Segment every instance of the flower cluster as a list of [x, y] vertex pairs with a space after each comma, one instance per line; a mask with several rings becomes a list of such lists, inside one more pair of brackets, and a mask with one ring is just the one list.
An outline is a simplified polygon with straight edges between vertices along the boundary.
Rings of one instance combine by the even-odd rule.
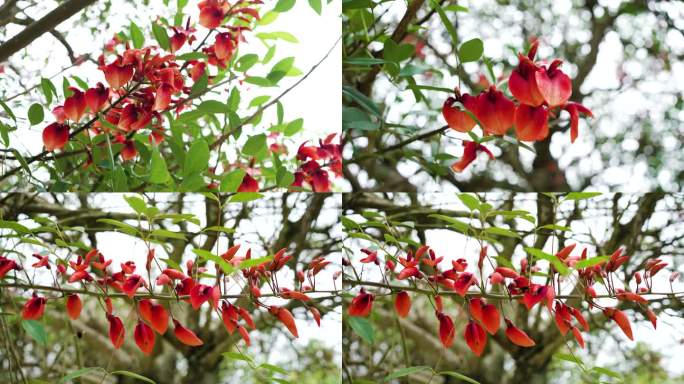
[[[447, 98], [442, 107], [442, 114], [449, 127], [460, 132], [468, 132], [479, 124], [485, 135], [505, 135], [510, 128], [514, 127], [518, 139], [524, 141], [540, 141], [546, 139], [549, 133], [549, 117], [556, 117], [562, 109], [569, 113], [571, 142], [575, 141], [578, 135], [578, 123], [580, 115], [593, 116], [592, 111], [580, 104], [569, 101], [572, 91], [572, 81], [560, 68], [562, 61], [557, 59], [546, 65], [534, 61], [539, 42], [535, 40], [531, 45], [527, 55], [519, 54], [519, 64], [512, 72], [508, 80], [508, 88], [518, 104], [510, 99], [493, 85], [476, 96], [461, 93], [455, 88], [455, 96]], [[463, 159], [452, 167], [454, 171], [460, 172], [475, 159], [474, 150], [468, 151], [469, 145], [467, 141], [463, 145], [467, 148]]]
[[297, 160], [302, 162], [295, 173], [295, 180], [292, 185], [292, 187], [302, 188], [305, 182], [312, 186], [313, 192], [330, 192], [330, 172], [337, 177], [342, 177], [342, 160], [341, 145], [332, 143], [337, 134], [334, 133], [327, 136], [324, 140], [320, 140], [318, 146], [308, 146], [306, 142], [301, 144], [297, 153]]
[[[466, 343], [475, 355], [480, 356], [484, 352], [489, 334], [494, 336], [501, 327], [502, 318], [505, 325], [505, 334], [509, 341], [521, 347], [534, 347], [536, 342], [504, 315], [504, 301], [518, 301], [530, 311], [539, 303], [543, 303], [545, 308], [554, 319], [558, 329], [563, 336], [571, 332], [578, 344], [584, 349], [582, 331], [589, 332], [589, 325], [579, 308], [568, 305], [556, 292], [560, 292], [560, 268], [566, 275], [571, 268], [577, 271], [576, 287], [581, 287], [583, 291], [580, 297], [587, 302], [589, 309], [598, 309], [618, 326], [629, 339], [634, 339], [627, 314], [616, 307], [605, 307], [596, 302], [597, 295], [594, 285], [599, 281], [606, 287], [607, 293], [601, 297], [634, 302], [656, 328], [656, 314], [648, 307], [649, 301], [642, 295], [651, 292], [652, 277], [668, 264], [659, 259], [653, 259], [646, 263], [644, 273], [635, 273], [636, 288], [632, 291], [627, 288], [615, 288], [612, 275], [630, 258], [619, 249], [610, 256], [587, 259], [587, 248], [578, 255], [571, 255], [577, 244], [572, 244], [565, 247], [552, 257], [559, 263], [550, 263], [548, 284], [537, 284], [532, 279], [533, 274], [541, 272], [540, 266], [530, 265], [526, 257], [520, 261], [520, 272], [509, 266], [496, 266], [484, 282], [479, 281], [474, 273], [467, 271], [468, 263], [465, 259], [452, 260], [449, 268], [439, 271], [444, 257], [436, 257], [435, 252], [427, 246], [422, 246], [414, 252], [409, 250], [405, 256], [396, 259], [402, 268], [398, 272], [395, 262], [389, 257], [382, 266], [376, 251], [362, 249], [366, 256], [360, 259], [361, 263], [377, 265], [395, 298], [394, 307], [399, 317], [407, 317], [411, 308], [411, 301], [408, 291], [389, 284], [390, 279], [411, 282], [407, 286], [434, 297], [435, 315], [439, 324], [438, 336], [446, 349], [453, 344], [455, 333], [454, 320], [446, 312], [442, 303], [442, 297], [452, 292], [464, 298], [464, 311], [468, 316], [463, 335]], [[348, 311], [349, 316], [370, 316], [375, 296], [362, 288], [349, 304]], [[484, 276], [483, 269], [484, 262], [488, 257], [488, 249], [485, 245], [480, 252], [477, 265], [479, 276]], [[504, 291], [507, 295], [496, 295], [487, 291], [488, 286]], [[497, 299], [498, 305], [488, 302], [488, 297]], [[425, 290], [419, 289], [424, 284]]]
[[[141, 351], [148, 355], [152, 353], [155, 343], [156, 334], [165, 335], [171, 321], [175, 338], [184, 345], [195, 346], [203, 345], [203, 341], [191, 330], [183, 326], [173, 315], [170, 300], [187, 302], [193, 311], [199, 311], [206, 303], [221, 318], [228, 333], [238, 332], [246, 344], [250, 344], [249, 329], [254, 330], [256, 326], [248, 309], [231, 302], [223, 295], [226, 289], [225, 282], [231, 273], [240, 273], [245, 282], [243, 289], [249, 302], [256, 308], [260, 307], [266, 310], [285, 326], [294, 337], [298, 337], [295, 319], [286, 307], [263, 304], [261, 287], [266, 284], [272, 292], [267, 296], [299, 301], [307, 307], [319, 327], [321, 315], [306, 292], [315, 292], [316, 276], [331, 262], [323, 257], [315, 258], [302, 270], [296, 272], [296, 290], [279, 286], [278, 274], [292, 258], [283, 248], [271, 258], [252, 259], [250, 248], [242, 255], [238, 255], [241, 245], [234, 245], [216, 260], [216, 277], [214, 285], [206, 285], [201, 280], [201, 275], [207, 272], [207, 267], [196, 265], [193, 260], [187, 260], [184, 270], [169, 267], [159, 271], [155, 280], [147, 279], [139, 274], [136, 264], [132, 261], [121, 263], [117, 271], [112, 270], [112, 260], [106, 258], [98, 249], [93, 249], [74, 260], [65, 261], [60, 259], [53, 264], [48, 257], [38, 254], [33, 255], [39, 260], [31, 267], [51, 269], [56, 266], [56, 280], [61, 288], [63, 284], [80, 284], [83, 290], [89, 291], [101, 301], [109, 326], [109, 336], [113, 346], [118, 349], [124, 343], [126, 331], [122, 319], [116, 315], [112, 297], [129, 298], [135, 302], [137, 318], [133, 336], [135, 342]], [[65, 293], [62, 297], [48, 298], [40, 296], [35, 292], [23, 307], [22, 318], [26, 320], [39, 320], [43, 315], [48, 301], [64, 300], [68, 316], [74, 320], [80, 317], [83, 306], [79, 293]], [[10, 271], [22, 269], [19, 264], [5, 257], [0, 257], [0, 280]], [[150, 249], [147, 256], [146, 275], [151, 276], [152, 265], [159, 265], [154, 249]], [[166, 305], [154, 299], [162, 289], [172, 291], [174, 299], [167, 298]]]

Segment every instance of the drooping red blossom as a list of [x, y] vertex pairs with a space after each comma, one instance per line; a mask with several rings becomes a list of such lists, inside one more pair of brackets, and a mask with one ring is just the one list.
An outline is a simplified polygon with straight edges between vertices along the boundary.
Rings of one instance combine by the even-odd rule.
[[220, 60], [230, 60], [231, 57], [235, 48], [232, 36], [230, 32], [224, 32], [217, 34], [215, 39], [214, 50], [216, 57]]
[[481, 124], [485, 134], [500, 135], [504, 135], [508, 129], [512, 127], [514, 123], [515, 108], [515, 104], [505, 96], [502, 92], [497, 90], [495, 86], [491, 86], [488, 90], [477, 96], [476, 106], [473, 112]]
[[485, 304], [482, 308], [482, 323], [485, 327], [488, 332], [493, 335], [498, 331], [500, 324], [500, 315], [495, 305], [491, 304]]
[[145, 322], [139, 321], [135, 328], [134, 333], [134, 339], [136, 343], [139, 348], [144, 354], [149, 355], [153, 352], [155, 340], [155, 336], [154, 332]]
[[479, 297], [476, 297], [469, 300], [469, 307], [470, 315], [476, 320], [480, 322], [484, 321], [483, 320], [483, 308], [484, 304], [483, 300]]
[[312, 176], [312, 184], [314, 192], [330, 192], [330, 182], [328, 176], [328, 172], [322, 169], [317, 169]]
[[248, 347], [249, 346], [251, 345], [249, 334], [247, 330], [242, 326], [238, 326], [238, 331], [242, 337]]
[[562, 62], [561, 60], [554, 60], [548, 67], [542, 66], [539, 70], [535, 72], [535, 77], [539, 90], [549, 107], [563, 106], [568, 101], [572, 93], [572, 84], [569, 77], [559, 69]]
[[486, 346], [487, 340], [487, 335], [485, 331], [480, 324], [472, 320], [470, 320], [467, 325], [464, 332], [464, 337], [468, 346], [475, 355], [479, 357], [483, 352]]
[[282, 307], [274, 306], [269, 307], [269, 312], [277, 318], [290, 332], [295, 338], [298, 338], [298, 333], [294, 317], [288, 309]]
[[66, 307], [68, 316], [73, 320], [75, 320], [79, 318], [83, 306], [82, 302], [80, 298], [77, 294], [70, 294], [67, 298], [66, 303]]
[[194, 310], [198, 310], [200, 306], [211, 298], [212, 294], [212, 288], [213, 287], [201, 284], [198, 284], [193, 287], [190, 293], [190, 302]]
[[368, 293], [361, 289], [360, 293], [353, 299], [348, 309], [348, 314], [351, 316], [363, 317], [367, 317], [370, 313], [374, 299], [374, 295]]
[[545, 139], [549, 135], [548, 118], [548, 109], [544, 106], [539, 106], [535, 107], [521, 104], [516, 108], [515, 115], [515, 124], [516, 134], [519, 140], [526, 141], [540, 141]]
[[198, 4], [200, 11], [199, 19], [200, 25], [204, 26], [205, 28], [212, 29], [218, 28], [222, 23], [225, 14], [224, 10], [219, 2], [215, 0], [209, 0], [207, 1], [203, 1]]
[[519, 346], [524, 347], [531, 347], [535, 345], [535, 341], [530, 338], [525, 332], [515, 326], [509, 319], [505, 319], [507, 327], [505, 332], [508, 339], [513, 343]]
[[310, 311], [315, 321], [320, 328], [320, 326], [321, 316], [320, 311], [316, 308], [312, 306], [310, 307], [309, 308], [309, 312]]
[[613, 308], [605, 308], [603, 312], [605, 316], [616, 322], [623, 332], [630, 340], [634, 340], [632, 331], [631, 326], [629, 320], [625, 314], [625, 313], [620, 310]]
[[203, 345], [203, 341], [198, 337], [197, 337], [195, 333], [181, 325], [176, 319], [173, 320], [174, 326], [174, 334], [177, 339], [182, 343], [186, 345], [193, 346], [198, 346]]
[[540, 68], [533, 62], [538, 46], [538, 41], [534, 41], [531, 46], [527, 56], [522, 55], [521, 53], [518, 54], [519, 60], [519, 64], [512, 72], [509, 78], [508, 86], [513, 96], [523, 104], [534, 107], [540, 106], [544, 102], [544, 98], [539, 89], [536, 80], [536, 73]]
[[144, 281], [140, 275], [134, 274], [128, 277], [123, 283], [122, 288], [123, 292], [130, 298], [134, 296], [138, 288], [143, 285]]
[[114, 89], [118, 89], [126, 85], [132, 78], [134, 73], [134, 69], [133, 65], [122, 65], [122, 57], [118, 56], [116, 60], [110, 64], [106, 65], [102, 64], [100, 68], [103, 72], [106, 80], [110, 86]]
[[149, 299], [144, 299], [139, 302], [139, 311], [142, 318], [151, 325], [152, 329], [158, 333], [163, 335], [168, 330], [168, 322], [169, 316], [167, 311], [162, 304], [156, 303]]
[[113, 346], [117, 349], [120, 348], [124, 341], [125, 337], [125, 331], [123, 323], [119, 317], [114, 316], [110, 314], [110, 310], [107, 314], [107, 318], [110, 324], [109, 331], [109, 336]]
[[123, 146], [121, 149], [120, 154], [121, 156], [124, 161], [129, 161], [135, 159], [135, 158], [138, 154], [135, 144], [133, 140], [125, 139], [123, 142]]
[[399, 316], [403, 318], [407, 317], [410, 311], [411, 307], [411, 301], [410, 297], [406, 291], [401, 291], [396, 295], [395, 300], [394, 306], [396, 311]]
[[4, 278], [7, 273], [12, 270], [18, 270], [19, 266], [15, 261], [10, 259], [3, 256], [0, 256], [0, 279]]
[[169, 37], [170, 49], [171, 53], [175, 53], [177, 51], [181, 49], [186, 42], [187, 41], [187, 37], [185, 33], [181, 32], [182, 31], [175, 30], [173, 36]]
[[100, 82], [98, 82], [96, 87], [88, 89], [85, 93], [85, 103], [92, 113], [97, 113], [104, 107], [108, 100], [109, 96], [109, 89], [104, 87], [104, 85]]
[[237, 188], [237, 192], [258, 192], [259, 190], [259, 185], [256, 179], [253, 178], [250, 174], [246, 173], [245, 173], [244, 177], [238, 189]]
[[571, 329], [573, 335], [580, 346], [582, 348], [586, 347], [585, 346], [584, 340], [578, 328], [573, 326]]
[[69, 126], [65, 124], [55, 122], [50, 124], [43, 130], [42, 137], [44, 145], [47, 151], [52, 151], [63, 148], [66, 144], [69, 138]]
[[478, 150], [484, 152], [493, 160], [494, 156], [485, 146], [475, 142], [471, 141], [464, 140], [463, 143], [464, 150], [463, 155], [461, 160], [451, 165], [452, 170], [459, 173], [461, 172], [476, 159]]
[[157, 89], [154, 104], [152, 108], [153, 111], [163, 111], [167, 109], [171, 101], [171, 97], [175, 90], [173, 86], [167, 83], [162, 83]]
[[444, 347], [448, 348], [452, 346], [455, 335], [455, 330], [454, 326], [453, 321], [451, 317], [441, 312], [438, 312], [437, 315], [439, 322], [439, 334], [440, 340]]
[[449, 127], [459, 132], [467, 132], [473, 129], [477, 122], [466, 112], [452, 105], [456, 102], [461, 102], [468, 111], [474, 111], [476, 107], [477, 98], [473, 97], [466, 93], [461, 96], [456, 91], [456, 96], [447, 98], [442, 107], [442, 114]]
[[471, 285], [475, 284], [477, 281], [473, 274], [468, 272], [464, 272], [459, 275], [458, 279], [454, 283], [454, 289], [459, 295], [463, 297], [466, 293]]
[[22, 311], [22, 318], [25, 320], [39, 320], [42, 316], [44, 312], [46, 303], [46, 298], [38, 296], [34, 293], [33, 295], [25, 304]]
[[79, 89], [72, 87], [68, 88], [74, 93], [65, 99], [64, 106], [64, 111], [68, 119], [69, 119], [75, 122], [79, 121], [82, 116], [85, 112], [87, 106], [86, 103], [86, 98], [83, 92]]

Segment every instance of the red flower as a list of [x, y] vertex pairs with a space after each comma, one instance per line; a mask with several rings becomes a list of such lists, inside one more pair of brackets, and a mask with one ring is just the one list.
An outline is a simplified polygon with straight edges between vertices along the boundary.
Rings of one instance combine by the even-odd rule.
[[68, 88], [74, 93], [64, 101], [64, 111], [67, 117], [75, 122], [79, 121], [81, 117], [84, 113], [86, 108], [86, 99], [84, 93], [80, 90], [73, 87]]
[[174, 53], [179, 50], [180, 50], [187, 40], [187, 38], [186, 34], [178, 31], [174, 31], [176, 32], [169, 38], [170, 46], [170, 50], [173, 54]]
[[505, 319], [507, 327], [506, 332], [505, 332], [508, 339], [513, 343], [519, 346], [524, 347], [531, 347], [536, 344], [526, 333], [518, 328], [514, 325], [512, 323], [509, 319]]
[[580, 104], [571, 102], [571, 103], [566, 104], [563, 108], [570, 113], [571, 139], [571, 143], [575, 141], [578, 135], [578, 123], [580, 114], [594, 118], [593, 117], [592, 111]]
[[38, 296], [34, 293], [32, 298], [27, 301], [23, 307], [22, 316], [23, 320], [39, 320], [42, 316], [45, 310], [46, 298]]
[[482, 309], [482, 322], [488, 332], [493, 335], [498, 331], [500, 324], [500, 316], [498, 311], [495, 305], [491, 304], [485, 304]]
[[230, 60], [234, 49], [234, 45], [232, 35], [228, 32], [224, 32], [217, 34], [214, 46], [214, 50], [216, 57], [220, 60]]
[[532, 107], [521, 103], [516, 109], [515, 114], [515, 124], [516, 134], [519, 140], [526, 141], [539, 141], [544, 139], [549, 135], [548, 118], [548, 110], [543, 106]]
[[80, 315], [83, 306], [81, 300], [77, 294], [72, 294], [67, 297], [66, 306], [68, 316], [73, 320], [76, 320]]
[[459, 275], [458, 279], [454, 283], [454, 289], [459, 295], [463, 297], [466, 293], [470, 286], [476, 283], [476, 279], [470, 272], [464, 272]]
[[[532, 284], [529, 289], [524, 295], [522, 300], [529, 311], [537, 304], [546, 298], [548, 301], [549, 295], [549, 287], [535, 284]], [[551, 290], [551, 294], [553, 294], [553, 290]]]
[[488, 91], [482, 92], [477, 98], [476, 106], [473, 112], [481, 124], [485, 134], [504, 135], [508, 129], [512, 127], [514, 123], [515, 104], [493, 86], [491, 86]]
[[464, 332], [464, 337], [467, 344], [473, 353], [477, 356], [481, 356], [485, 348], [487, 341], [487, 336], [485, 330], [475, 321], [471, 320], [467, 325]]
[[247, 330], [242, 326], [238, 326], [238, 331], [242, 337], [248, 347], [249, 346], [251, 345], [250, 340], [250, 338]]
[[237, 192], [258, 192], [259, 190], [259, 185], [256, 179], [254, 179], [250, 174], [246, 173], [242, 180], [241, 184], [237, 190]]
[[562, 62], [561, 60], [555, 60], [547, 67], [542, 67], [537, 71], [535, 73], [535, 78], [540, 92], [543, 96], [546, 102], [550, 108], [563, 105], [567, 102], [571, 95], [572, 91], [572, 85], [569, 77], [559, 69]]
[[578, 328], [573, 326], [572, 329], [573, 336], [574, 336], [579, 345], [583, 348], [585, 346], [583, 338]]
[[105, 78], [109, 85], [114, 89], [118, 89], [122, 87], [128, 83], [132, 78], [134, 73], [134, 69], [132, 65], [121, 65], [122, 59], [120, 56], [115, 61], [108, 65], [101, 66], [101, 70], [104, 72]]
[[88, 107], [92, 113], [96, 113], [100, 111], [108, 100], [109, 94], [109, 89], [104, 87], [104, 86], [101, 82], [97, 82], [97, 87], [88, 89], [85, 93], [85, 102]]
[[616, 322], [623, 332], [630, 340], [634, 340], [633, 335], [631, 328], [630, 323], [626, 315], [621, 311], [617, 309], [613, 308], [607, 308], [603, 310], [605, 316], [609, 317], [611, 319]]
[[4, 278], [7, 273], [11, 270], [18, 270], [19, 268], [16, 262], [3, 256], [0, 256], [0, 279]]
[[298, 333], [295, 321], [293, 316], [290, 311], [285, 308], [274, 306], [269, 307], [269, 311], [272, 315], [276, 316], [281, 323], [286, 327], [295, 338], [298, 338]]
[[110, 324], [109, 332], [109, 336], [111, 341], [113, 345], [116, 349], [120, 348], [124, 341], [125, 334], [125, 330], [121, 319], [108, 313], [107, 314], [107, 318]]
[[455, 330], [453, 322], [451, 318], [447, 315], [441, 312], [438, 312], [437, 315], [439, 322], [439, 334], [440, 340], [445, 348], [449, 348], [453, 343], [454, 338], [455, 334]]
[[467, 132], [473, 129], [477, 122], [467, 113], [453, 106], [454, 102], [459, 101], [469, 110], [475, 110], [477, 99], [467, 94], [460, 96], [457, 92], [456, 97], [449, 97], [444, 103], [442, 109], [442, 114], [449, 127], [460, 132]]
[[43, 142], [45, 147], [47, 151], [52, 151], [63, 148], [66, 144], [69, 138], [69, 126], [65, 124], [56, 123], [52, 123], [45, 128], [42, 134]]
[[225, 15], [223, 9], [214, 1], [203, 1], [198, 4], [200, 10], [199, 21], [201, 25], [209, 29], [213, 29], [218, 28], [221, 24]]
[[367, 317], [370, 313], [374, 299], [374, 295], [367, 293], [361, 288], [361, 292], [352, 300], [351, 304], [348, 309], [348, 314], [351, 316], [363, 317]]
[[318, 326], [320, 327], [321, 314], [320, 313], [317, 308], [316, 308], [312, 306], [308, 308], [311, 313]]
[[478, 143], [471, 141], [463, 141], [464, 150], [462, 159], [451, 166], [452, 170], [459, 173], [463, 171], [466, 167], [476, 159], [477, 155], [477, 151], [484, 151], [493, 161], [494, 156], [486, 147]]
[[124, 140], [123, 142], [123, 146], [120, 153], [122, 158], [124, 161], [128, 161], [134, 159], [137, 155], [138, 153], [134, 143], [132, 140]]
[[484, 303], [482, 299], [478, 297], [470, 299], [469, 304], [469, 310], [472, 317], [476, 320], [480, 322], [483, 322], [483, 309]]
[[194, 332], [182, 326], [178, 321], [174, 319], [174, 334], [178, 340], [182, 343], [186, 345], [193, 346], [199, 346], [203, 344], [203, 341], [196, 336]]
[[141, 321], [139, 321], [135, 328], [134, 333], [134, 339], [137, 345], [142, 352], [147, 355], [151, 354], [154, 348], [155, 339], [155, 335], [152, 329], [148, 325]]
[[190, 302], [193, 308], [193, 309], [197, 310], [204, 302], [208, 301], [211, 297], [212, 292], [212, 288], [213, 287], [201, 284], [197, 284], [199, 285], [194, 286], [190, 293]]
[[401, 290], [396, 296], [394, 306], [395, 304], [395, 309], [398, 315], [403, 318], [407, 317], [409, 313], [411, 306], [411, 301], [410, 297], [407, 292]]
[[155, 303], [148, 299], [144, 299], [139, 302], [139, 311], [142, 318], [149, 323], [156, 332], [163, 335], [166, 331], [168, 327], [168, 320], [169, 316], [167, 311], [162, 304]]
[[508, 87], [512, 95], [523, 104], [534, 107], [539, 106], [544, 102], [544, 98], [540, 92], [537, 84], [535, 74], [540, 68], [533, 62], [538, 45], [538, 41], [534, 41], [531, 46], [527, 56], [526, 57], [519, 53], [519, 65], [512, 72], [509, 79]]
[[330, 192], [330, 184], [328, 176], [328, 172], [322, 169], [317, 169], [312, 176], [312, 184], [314, 192]]
[[122, 289], [125, 294], [130, 298], [134, 296], [138, 288], [144, 283], [141, 276], [135, 274], [128, 277], [124, 282]]
[[155, 111], [162, 111], [167, 109], [171, 101], [171, 97], [174, 91], [175, 90], [173, 86], [167, 83], [163, 83], [157, 88], [157, 92], [155, 97], [155, 101], [152, 110]]

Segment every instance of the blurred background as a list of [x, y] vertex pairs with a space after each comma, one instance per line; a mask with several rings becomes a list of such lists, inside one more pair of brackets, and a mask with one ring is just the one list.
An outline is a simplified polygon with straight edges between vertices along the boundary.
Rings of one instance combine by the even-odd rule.
[[[615, 274], [615, 286], [635, 290], [635, 272], [642, 271], [647, 260], [659, 258], [669, 265], [653, 277], [653, 292], [676, 293], [649, 297], [650, 307], [658, 316], [657, 331], [634, 303], [603, 298], [596, 301], [603, 306], [616, 306], [627, 313], [634, 335], [634, 342], [630, 340], [598, 310], [575, 303], [589, 323], [590, 331], [583, 333], [587, 348], [581, 349], [570, 335], [562, 337], [553, 320], [544, 309], [528, 311], [519, 303], [504, 304], [506, 315], [538, 344], [531, 348], [516, 348], [501, 334], [490, 336], [484, 354], [478, 358], [465, 346], [463, 331], [468, 319], [462, 298], [456, 295], [443, 296], [444, 312], [453, 318], [456, 332], [454, 345], [445, 351], [438, 337], [438, 321], [426, 296], [410, 292], [412, 307], [408, 317], [401, 319], [394, 313], [393, 296], [385, 289], [365, 285], [366, 291], [377, 294], [369, 322], [374, 341], [370, 343], [355, 330], [346, 314], [343, 326], [343, 377], [352, 377], [356, 383], [377, 382], [405, 367], [426, 366], [438, 371], [456, 371], [484, 384], [607, 383], [684, 383], [684, 370], [680, 357], [684, 351], [684, 306], [682, 301], [684, 285], [680, 276], [669, 282], [673, 271], [683, 272], [684, 239], [683, 234], [684, 196], [655, 193], [640, 195], [606, 194], [583, 200], [560, 200], [556, 206], [546, 195], [502, 193], [479, 194], [482, 202], [490, 204], [492, 211], [516, 212], [515, 215], [492, 215], [485, 221], [488, 226], [510, 229], [521, 236], [491, 236], [488, 255], [496, 258], [498, 266], [507, 261], [519, 270], [520, 260], [527, 256], [523, 247], [536, 247], [554, 255], [562, 246], [578, 243], [572, 255], [579, 255], [585, 247], [589, 257], [612, 254], [619, 247], [631, 258]], [[464, 258], [468, 264], [466, 271], [476, 274], [480, 245], [476, 239], [432, 215], [438, 214], [479, 228], [480, 211], [472, 211], [453, 193], [400, 194], [359, 193], [344, 196], [343, 207], [345, 217], [359, 224], [362, 231], [383, 246], [357, 236], [345, 238], [343, 255], [351, 261], [356, 273], [345, 267], [345, 281], [355, 295], [363, 285], [351, 281], [383, 282], [378, 265], [360, 263], [362, 247], [379, 251], [380, 266], [384, 266], [387, 253], [405, 255], [405, 250], [428, 244], [439, 257], [444, 257], [441, 270], [447, 269], [455, 259]], [[394, 382], [399, 383], [460, 383], [464, 381], [448, 376], [431, 376], [429, 369]], [[561, 294], [569, 294], [574, 287], [573, 278], [563, 279]], [[548, 262], [539, 259], [536, 264], [544, 271], [548, 270]], [[605, 288], [599, 283], [594, 285], [598, 295], [605, 294]], [[536, 229], [554, 224], [561, 230]], [[347, 224], [348, 233], [357, 232], [355, 225]], [[533, 282], [543, 284], [545, 277], [533, 277]], [[485, 262], [484, 277], [493, 271]], [[394, 285], [404, 285], [405, 281], [389, 280]]]
[[[410, 88], [413, 84], [451, 89], [460, 85], [462, 91], [477, 94], [492, 81], [482, 60], [458, 66], [449, 34], [429, 0], [380, 2], [349, 2], [344, 9], [344, 85], [357, 90], [376, 104], [381, 112], [380, 124], [358, 124], [361, 106], [350, 97], [344, 97], [343, 122], [346, 138], [347, 179], [355, 190], [404, 191], [478, 190], [559, 191], [588, 189], [607, 191], [681, 191], [684, 187], [684, 158], [682, 148], [684, 129], [684, 4], [680, 1], [558, 0], [438, 1], [457, 33], [459, 43], [478, 37], [484, 42], [484, 56], [489, 59], [500, 89], [507, 91], [505, 81], [518, 62], [517, 52], [526, 50], [531, 39], [538, 38], [540, 45], [537, 58], [545, 62], [557, 57], [563, 60], [562, 70], [574, 81], [571, 101], [580, 102], [594, 112], [595, 119], [581, 119], [578, 140], [571, 145], [566, 112], [552, 125], [549, 139], [534, 144], [533, 152], [500, 139], [485, 144], [496, 154], [496, 161], [487, 161], [483, 154], [463, 174], [455, 174], [448, 167], [462, 155], [461, 141], [469, 136], [451, 130], [409, 144], [398, 150], [383, 152], [384, 148], [443, 126], [440, 107], [449, 94], [442, 90], [421, 89], [424, 99], [418, 100]], [[414, 47], [414, 53], [401, 60], [401, 74], [389, 77], [386, 67], [360, 65], [358, 58], [383, 58], [383, 42], [389, 37]]]

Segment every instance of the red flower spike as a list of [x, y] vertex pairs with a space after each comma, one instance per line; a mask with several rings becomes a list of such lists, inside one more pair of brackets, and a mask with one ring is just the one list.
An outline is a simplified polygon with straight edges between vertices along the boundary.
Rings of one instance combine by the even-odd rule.
[[631, 328], [630, 323], [626, 315], [621, 311], [617, 309], [613, 308], [607, 308], [602, 312], [608, 317], [615, 321], [620, 328], [623, 332], [630, 340], [634, 340], [633, 335]]
[[568, 101], [572, 93], [572, 85], [569, 77], [558, 68], [562, 62], [561, 60], [555, 60], [547, 67], [542, 67], [537, 71], [535, 73], [535, 77], [539, 90], [550, 109], [551, 108], [563, 105]]
[[518, 277], [518, 273], [514, 270], [510, 268], [504, 267], [497, 267], [494, 271], [500, 274], [504, 277], [506, 278], [510, 278], [514, 279]]
[[[526, 57], [519, 53], [519, 65], [512, 72], [509, 78], [509, 89], [512, 95], [523, 104], [534, 107], [539, 106], [544, 102], [544, 98], [540, 92], [537, 83], [535, 73], [540, 69], [533, 62], [534, 55], [531, 57]], [[534, 53], [531, 48], [530, 53]]]
[[493, 335], [498, 331], [500, 324], [500, 316], [498, 311], [495, 305], [491, 304], [485, 304], [482, 309], [482, 322], [488, 332]]
[[22, 316], [23, 320], [39, 320], [42, 316], [45, 310], [46, 298], [38, 296], [34, 293], [32, 298], [27, 301], [23, 307]]
[[113, 345], [116, 349], [120, 348], [124, 341], [125, 335], [125, 330], [121, 319], [108, 313], [107, 318], [110, 324], [109, 332], [109, 336], [111, 341]]
[[513, 325], [511, 321], [505, 318], [507, 328], [505, 332], [508, 339], [513, 343], [519, 346], [524, 347], [531, 347], [536, 344], [525, 332]]
[[374, 299], [374, 295], [367, 293], [362, 289], [360, 293], [352, 300], [351, 304], [348, 308], [348, 314], [351, 316], [363, 317], [367, 317], [370, 313]]
[[68, 119], [69, 119], [75, 122], [79, 121], [82, 116], [85, 112], [86, 108], [86, 99], [84, 93], [80, 90], [76, 88], [70, 87], [68, 88], [74, 93], [64, 101], [64, 111]]
[[579, 345], [583, 348], [585, 347], [585, 344], [582, 336], [581, 333], [578, 328], [573, 326], [571, 329], [574, 337]]
[[68, 316], [73, 320], [76, 320], [80, 315], [83, 306], [79, 296], [76, 294], [72, 294], [67, 297], [66, 306]]
[[571, 141], [573, 144], [578, 136], [578, 126], [579, 118], [580, 114], [590, 117], [594, 117], [592, 111], [580, 104], [571, 102], [571, 103], [566, 104], [563, 108], [570, 113], [570, 125]]
[[469, 302], [469, 307], [470, 315], [476, 320], [480, 322], [483, 322], [483, 309], [484, 303], [482, 299], [478, 297], [474, 298], [472, 298]]
[[557, 326], [561, 334], [565, 336], [570, 329], [571, 325], [570, 321], [571, 319], [571, 315], [566, 306], [562, 303], [556, 302], [554, 318]]
[[543, 286], [535, 284], [532, 284], [529, 289], [524, 295], [522, 300], [529, 311], [538, 303], [545, 299], [547, 295], [548, 286]]
[[152, 329], [148, 325], [141, 321], [139, 321], [135, 328], [134, 333], [134, 339], [137, 345], [142, 352], [147, 355], [151, 354], [154, 348], [155, 339], [155, 335]]
[[518, 139], [522, 141], [540, 141], [545, 139], [549, 135], [548, 118], [548, 110], [543, 106], [532, 107], [521, 103], [516, 109], [515, 114], [515, 128]]
[[248, 311], [243, 308], [240, 307], [236, 307], [239, 315], [247, 324], [251, 329], [256, 329], [255, 324]]
[[399, 316], [403, 318], [407, 317], [410, 311], [411, 305], [411, 301], [410, 297], [407, 292], [401, 291], [396, 295], [395, 300], [394, 306], [396, 311]]
[[463, 141], [464, 152], [461, 160], [451, 165], [452, 171], [459, 173], [461, 172], [476, 159], [477, 155], [477, 151], [482, 151], [488, 154], [489, 158], [493, 160], [494, 158], [493, 154], [484, 146], [475, 142], [465, 140], [467, 141]]
[[237, 192], [258, 192], [259, 190], [259, 186], [257, 180], [255, 179], [250, 175], [246, 173], [241, 183], [241, 184], [237, 190]]
[[[451, 96], [444, 102], [442, 109], [442, 114], [449, 127], [459, 132], [468, 132], [473, 129], [477, 122], [465, 112], [451, 105], [458, 99]], [[476, 98], [464, 93], [461, 100], [465, 107], [467, 99], [467, 103], [472, 107], [470, 108], [475, 108], [475, 104]], [[468, 106], [466, 106], [469, 110]]]
[[438, 312], [437, 315], [439, 322], [439, 336], [441, 342], [445, 348], [449, 348], [453, 343], [455, 335], [455, 330], [452, 318], [442, 312]]
[[466, 293], [470, 286], [476, 283], [476, 279], [470, 272], [465, 272], [460, 274], [458, 278], [454, 284], [454, 289], [459, 295], [463, 297]]
[[104, 87], [102, 83], [98, 82], [97, 87], [88, 89], [85, 93], [85, 102], [89, 109], [94, 114], [100, 111], [108, 101], [109, 93], [109, 89]]
[[182, 343], [186, 345], [193, 346], [199, 346], [203, 344], [203, 341], [196, 336], [195, 333], [181, 325], [178, 321], [174, 319], [173, 321], [174, 325], [174, 334], [177, 339]]
[[475, 355], [479, 357], [483, 352], [486, 346], [487, 340], [487, 336], [485, 331], [480, 325], [480, 324], [472, 320], [467, 324], [464, 333], [464, 337], [468, 346]]
[[69, 138], [69, 126], [65, 124], [56, 123], [52, 123], [43, 130], [42, 137], [44, 145], [47, 151], [52, 151], [63, 148], [66, 144]]
[[493, 86], [489, 90], [482, 93], [477, 97], [477, 106], [474, 113], [481, 124], [485, 134], [504, 135], [508, 129], [512, 127], [514, 123], [515, 108], [515, 104]]

